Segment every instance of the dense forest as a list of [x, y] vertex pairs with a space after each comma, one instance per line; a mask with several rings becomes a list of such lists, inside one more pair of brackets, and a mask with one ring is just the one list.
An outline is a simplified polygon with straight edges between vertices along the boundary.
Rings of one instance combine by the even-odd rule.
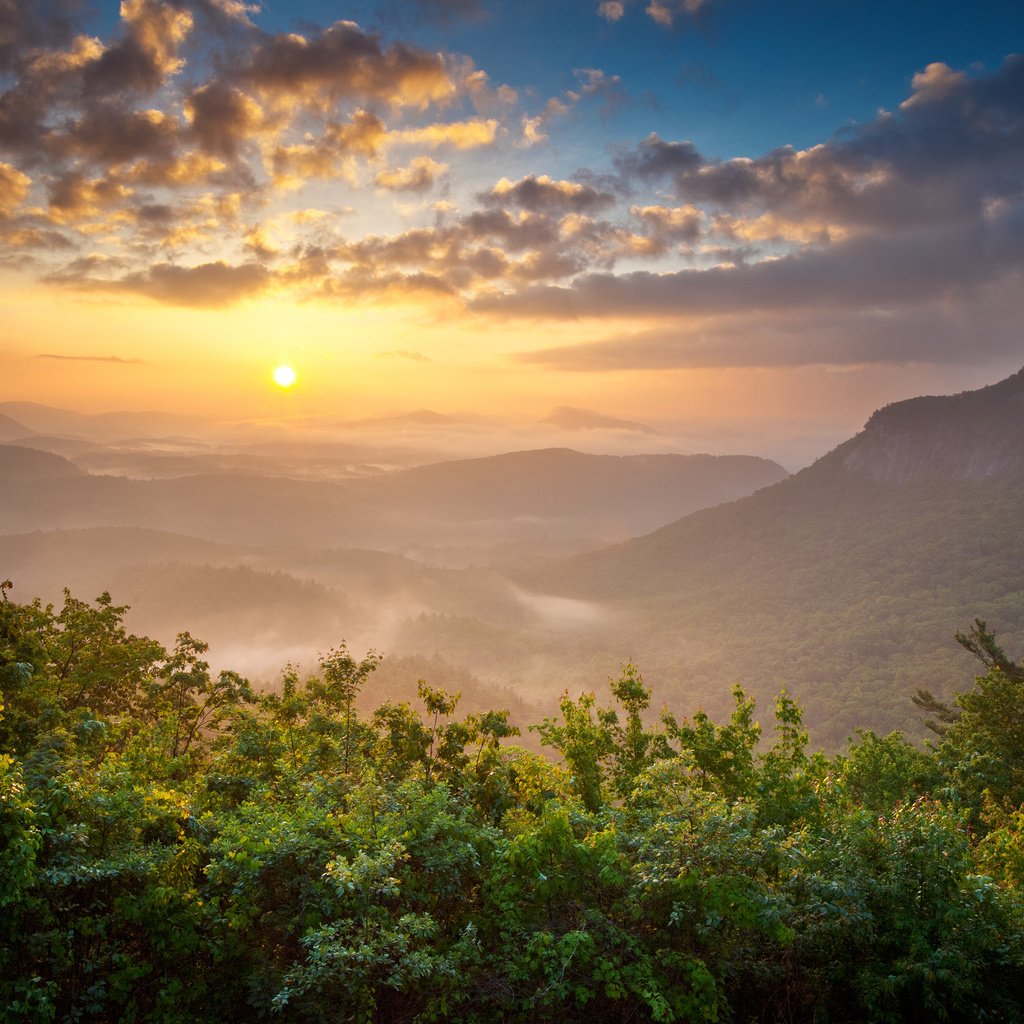
[[496, 1021], [1016, 1021], [1024, 1015], [1024, 673], [980, 620], [957, 639], [981, 661], [982, 673], [949, 704], [922, 690], [912, 696], [933, 727], [934, 742], [922, 749], [899, 736], [860, 732], [840, 754], [811, 753], [797, 702], [781, 693], [769, 728], [758, 724], [754, 701], [736, 687], [732, 715], [717, 723], [704, 713], [657, 712], [637, 667], [627, 663], [606, 694], [564, 695], [558, 714], [530, 727], [551, 757], [525, 750], [508, 710], [459, 712], [459, 694], [422, 682], [417, 704], [391, 701], [365, 713], [364, 689], [380, 658], [332, 648], [308, 677], [288, 667], [274, 692], [258, 692], [237, 672], [210, 673], [204, 644], [183, 633], [171, 651], [126, 629], [123, 609], [105, 594], [92, 604], [67, 595], [61, 608], [15, 602], [4, 582], [0, 607], [0, 1009], [5, 1021], [199, 1022]]

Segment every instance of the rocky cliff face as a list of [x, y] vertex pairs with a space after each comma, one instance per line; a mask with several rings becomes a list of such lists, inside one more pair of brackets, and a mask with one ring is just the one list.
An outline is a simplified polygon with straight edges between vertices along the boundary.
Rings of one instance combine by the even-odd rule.
[[981, 479], [1024, 469], [1024, 369], [1005, 380], [979, 390], [946, 397], [923, 397], [889, 405], [872, 414], [863, 431], [834, 451], [829, 458], [837, 459], [844, 469], [880, 481], [902, 482], [927, 477], [942, 477], [952, 479]]

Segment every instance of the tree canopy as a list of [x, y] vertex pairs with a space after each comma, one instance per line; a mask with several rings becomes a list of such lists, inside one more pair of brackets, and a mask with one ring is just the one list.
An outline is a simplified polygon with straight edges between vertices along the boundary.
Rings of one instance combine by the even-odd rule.
[[183, 633], [172, 651], [126, 630], [123, 609], [105, 594], [90, 604], [67, 594], [61, 608], [13, 602], [4, 583], [0, 608], [0, 1019], [13, 1022], [434, 1021], [785, 1021], [1020, 1020], [1024, 998], [1024, 741], [1020, 715], [1024, 671], [1004, 654], [981, 622], [967, 635], [986, 670], [951, 706], [942, 738], [923, 750], [896, 734], [860, 733], [832, 757], [809, 751], [800, 706], [780, 694], [770, 723], [761, 726], [754, 701], [737, 686], [729, 719], [651, 711], [652, 696], [637, 667], [627, 663], [605, 697], [564, 694], [558, 714], [534, 727], [551, 758], [516, 746], [519, 729], [504, 709], [459, 715], [460, 695], [423, 680], [418, 703], [390, 702], [361, 715], [357, 697], [380, 660], [337, 645], [308, 677], [288, 667], [275, 691], [259, 692], [235, 672], [211, 673], [204, 644]]

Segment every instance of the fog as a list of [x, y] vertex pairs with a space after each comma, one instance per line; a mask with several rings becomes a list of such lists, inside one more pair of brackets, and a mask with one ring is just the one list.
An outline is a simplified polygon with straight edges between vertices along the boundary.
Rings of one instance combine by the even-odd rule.
[[[15, 581], [14, 599], [59, 603], [65, 586], [83, 600], [109, 591], [115, 603], [129, 605], [127, 625], [170, 646], [184, 630], [209, 644], [213, 670], [231, 668], [272, 687], [287, 663], [313, 670], [318, 654], [345, 642], [357, 654], [376, 649], [391, 663], [425, 657], [442, 675], [460, 677], [471, 691], [548, 702], [564, 682], [564, 651], [583, 644], [589, 653], [574, 662], [581, 679], [598, 659], [598, 686], [621, 658], [628, 627], [609, 606], [525, 586], [515, 577], [530, 568], [623, 541], [698, 509], [740, 497], [787, 476], [781, 465], [735, 451], [712, 458], [711, 448], [727, 451], [726, 439], [683, 437], [657, 425], [624, 422], [576, 409], [557, 409], [546, 421], [526, 424], [472, 416], [443, 416], [424, 410], [382, 419], [212, 423], [189, 417], [134, 413], [93, 416], [24, 403], [0, 403], [0, 574]], [[392, 685], [409, 692], [411, 682], [394, 678]]]

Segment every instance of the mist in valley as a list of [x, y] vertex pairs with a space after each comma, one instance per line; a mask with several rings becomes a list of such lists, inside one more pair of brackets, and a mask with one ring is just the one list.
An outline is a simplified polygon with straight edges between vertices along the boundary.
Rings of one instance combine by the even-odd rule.
[[1019, 563], [1020, 426], [1016, 419], [1021, 373], [976, 395], [897, 404], [872, 417], [864, 431], [794, 475], [764, 457], [660, 452], [674, 440], [642, 424], [561, 414], [529, 428], [537, 449], [500, 450], [516, 439], [477, 421], [471, 436], [499, 450], [469, 457], [466, 425], [421, 412], [299, 440], [263, 426], [261, 439], [160, 417], [89, 417], [8, 403], [0, 458], [0, 566], [21, 602], [36, 597], [59, 605], [65, 587], [82, 600], [105, 592], [129, 608], [128, 625], [170, 647], [183, 630], [210, 644], [210, 664], [243, 672], [262, 686], [274, 687], [287, 664], [312, 672], [318, 655], [339, 645], [385, 655], [373, 698], [415, 697], [416, 672], [429, 672], [431, 684], [464, 689], [474, 705], [518, 703], [533, 721], [552, 710], [563, 692], [603, 691], [627, 661], [638, 665], [658, 701], [681, 713], [727, 710], [730, 687], [739, 682], [765, 704], [786, 688], [805, 704], [815, 741], [836, 746], [856, 727], [921, 733], [908, 697], [923, 680], [948, 693], [970, 673], [969, 656], [957, 649], [952, 635], [974, 617], [985, 617], [1012, 639], [1024, 633], [1013, 575]]
[[[567, 598], [515, 582], [523, 569], [627, 540], [703, 507], [738, 498], [788, 475], [780, 465], [764, 458], [675, 454], [682, 438], [645, 425], [565, 407], [543, 421], [521, 425], [423, 412], [344, 424], [216, 424], [189, 417], [136, 414], [87, 415], [25, 403], [1, 404], [0, 566], [20, 602], [35, 598], [59, 605], [65, 587], [82, 600], [108, 591], [116, 603], [129, 606], [128, 626], [170, 647], [183, 630], [208, 643], [212, 667], [236, 669], [265, 686], [274, 686], [288, 663], [312, 671], [318, 655], [344, 641], [355, 651], [377, 650], [387, 656], [372, 693], [382, 699], [410, 690], [408, 665], [427, 660], [435, 685], [458, 685], [471, 704], [515, 700], [547, 711], [566, 686], [600, 687], [630, 654], [625, 617], [600, 602]], [[602, 642], [568, 675], [561, 651], [593, 646]]]

